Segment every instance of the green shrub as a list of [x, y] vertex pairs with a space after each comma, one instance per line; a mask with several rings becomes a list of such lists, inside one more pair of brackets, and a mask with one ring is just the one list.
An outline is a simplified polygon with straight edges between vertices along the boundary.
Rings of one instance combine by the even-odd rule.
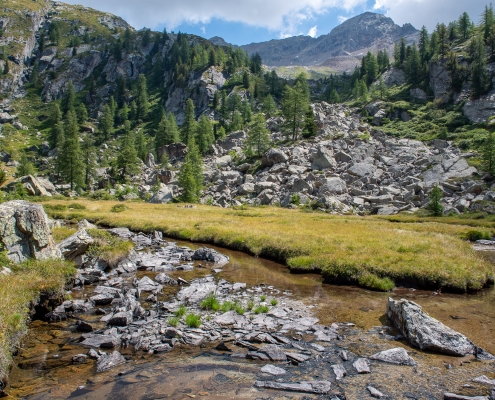
[[67, 211], [68, 209], [67, 205], [61, 204], [45, 204], [47, 205], [43, 205], [43, 207], [45, 210], [54, 211]]
[[252, 300], [248, 301], [247, 306], [248, 311], [249, 310], [252, 310], [254, 307], [254, 302], [255, 301]]
[[84, 205], [76, 203], [72, 203], [67, 206], [70, 209], [82, 210], [86, 210], [86, 207]]
[[273, 298], [270, 302], [271, 305], [273, 306], [277, 306], [278, 304], [278, 300], [274, 299]]
[[269, 309], [267, 306], [260, 306], [262, 305], [258, 306], [255, 310], [254, 308], [254, 312], [255, 314], [268, 313]]
[[122, 204], [118, 204], [113, 206], [112, 207], [110, 211], [116, 213], [124, 212], [125, 211], [129, 209], [126, 205]]
[[222, 304], [221, 309], [222, 312], [227, 312], [233, 309], [234, 309], [234, 303], [227, 301]]
[[472, 242], [476, 242], [478, 240], [490, 240], [491, 238], [490, 234], [487, 232], [485, 232], [477, 230], [469, 230], [464, 236], [465, 239]]
[[395, 283], [391, 279], [387, 278], [381, 278], [376, 275], [369, 273], [365, 273], [359, 277], [358, 282], [360, 286], [379, 291], [383, 291], [385, 292], [393, 290], [395, 287]]
[[0, 170], [0, 185], [4, 184], [6, 182], [7, 178], [7, 174], [5, 170], [1, 169]]
[[235, 310], [237, 314], [242, 315], [244, 315], [245, 311], [245, 310], [240, 304], [236, 302], [235, 304], [234, 302], [234, 310]]
[[220, 309], [220, 304], [214, 294], [210, 294], [210, 295], [203, 299], [200, 304], [200, 307], [206, 310], [217, 311]]
[[260, 301], [264, 302], [265, 300], [266, 302], [266, 296], [265, 295], [261, 295], [260, 297]]
[[180, 318], [183, 317], [186, 313], [187, 312], [187, 308], [183, 305], [181, 305], [174, 313], [176, 317]]
[[173, 327], [177, 327], [180, 321], [180, 319], [176, 317], [169, 317], [168, 320], [168, 324]]
[[201, 317], [200, 315], [192, 314], [193, 313], [186, 315], [185, 321], [188, 327], [195, 328], [199, 328], [201, 325]]

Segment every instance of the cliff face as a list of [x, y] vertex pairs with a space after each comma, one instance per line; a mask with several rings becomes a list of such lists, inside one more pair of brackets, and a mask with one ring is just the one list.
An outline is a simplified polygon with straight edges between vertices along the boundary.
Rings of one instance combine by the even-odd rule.
[[332, 30], [329, 34], [314, 38], [307, 36], [301, 36], [261, 43], [255, 43], [241, 47], [251, 54], [258, 52], [266, 65], [277, 66], [299, 65], [304, 66], [324, 65], [329, 66], [342, 64], [342, 58], [359, 59], [359, 55], [368, 51], [376, 51], [386, 49], [391, 53], [394, 43], [404, 37], [410, 42], [417, 39], [418, 32], [410, 23], [401, 27], [395, 24], [393, 20], [383, 15], [368, 12], [348, 20]]

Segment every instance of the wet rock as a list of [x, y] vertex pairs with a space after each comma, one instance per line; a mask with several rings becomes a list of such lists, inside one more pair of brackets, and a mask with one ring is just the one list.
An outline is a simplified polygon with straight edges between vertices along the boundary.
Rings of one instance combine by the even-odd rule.
[[76, 365], [84, 363], [87, 360], [88, 356], [84, 354], [78, 354], [72, 357], [72, 363]]
[[78, 332], [91, 332], [93, 331], [93, 327], [89, 324], [83, 321], [80, 320], [76, 322], [76, 328]]
[[371, 372], [369, 363], [367, 359], [363, 358], [359, 358], [352, 364], [356, 371], [360, 374], [364, 374], [369, 373]]
[[173, 286], [178, 285], [178, 282], [165, 273], [161, 273], [155, 277], [156, 282], [157, 282], [163, 285], [171, 285]]
[[375, 388], [371, 386], [368, 386], [367, 389], [372, 397], [377, 398], [382, 398], [386, 397], [384, 394]]
[[348, 361], [348, 355], [347, 351], [343, 350], [341, 352], [340, 350], [339, 357], [344, 361]]
[[205, 247], [197, 249], [192, 256], [192, 260], [196, 260], [212, 262], [220, 266], [229, 263], [229, 258], [213, 249]]
[[223, 351], [232, 352], [232, 348], [231, 350], [224, 342], [222, 342], [216, 346], [215, 349], [219, 351]]
[[93, 296], [89, 299], [97, 306], [102, 306], [110, 304], [113, 300], [115, 298], [113, 294], [100, 294], [98, 295]]
[[371, 356], [370, 359], [384, 362], [394, 364], [402, 365], [415, 366], [416, 362], [408, 355], [407, 351], [403, 348], [395, 348], [391, 349], [377, 353]]
[[129, 325], [133, 320], [132, 312], [128, 311], [123, 311], [125, 312], [119, 312], [115, 314], [109, 319], [108, 324], [108, 325], [117, 326], [121, 326], [121, 327]]
[[276, 376], [287, 374], [287, 371], [283, 369], [270, 364], [268, 364], [263, 367], [262, 367], [260, 371], [263, 373], [264, 373]]
[[89, 357], [93, 359], [98, 359], [100, 356], [96, 350], [92, 349], [90, 349], [88, 353], [88, 357]]
[[267, 345], [266, 345], [259, 349], [260, 352], [266, 354], [269, 358], [270, 360], [275, 361], [285, 361], [287, 357], [286, 354], [282, 348], [276, 345], [271, 344]]
[[255, 386], [259, 388], [263, 388], [281, 390], [297, 392], [317, 394], [325, 394], [329, 392], [331, 388], [331, 383], [328, 381], [303, 381], [299, 383], [288, 383], [269, 381], [256, 381]]
[[464, 356], [470, 354], [476, 355], [478, 349], [468, 338], [446, 326], [442, 323], [426, 314], [418, 304], [404, 299], [396, 301], [389, 297], [387, 305], [387, 314], [389, 318], [399, 330], [408, 340], [411, 344], [423, 350], [428, 350], [458, 356]]
[[342, 364], [334, 364], [336, 365], [331, 365], [331, 367], [335, 375], [337, 380], [341, 380], [343, 377], [347, 375], [347, 372], [345, 368]]
[[73, 260], [78, 256], [86, 252], [90, 244], [94, 243], [94, 239], [89, 235], [85, 229], [82, 229], [77, 232], [68, 238], [59, 243], [58, 247], [65, 258], [69, 260]]
[[206, 282], [202, 280], [191, 282], [190, 286], [182, 288], [180, 292], [177, 295], [178, 300], [183, 302], [187, 302], [190, 304], [195, 304], [199, 302], [210, 294], [215, 292], [217, 285], [213, 282]]
[[7, 255], [13, 262], [21, 262], [29, 258], [41, 260], [52, 258], [61, 258], [61, 253], [54, 241], [49, 227], [48, 218], [43, 208], [40, 204], [32, 204], [25, 201], [16, 200], [0, 204], [0, 243], [7, 251]]
[[153, 291], [160, 292], [163, 288], [163, 286], [158, 283], [153, 281], [152, 279], [147, 276], [145, 276], [140, 280], [138, 281], [137, 286], [140, 291], [145, 292], [155, 292]]
[[117, 351], [115, 351], [109, 355], [105, 354], [103, 355], [98, 359], [96, 364], [97, 372], [102, 372], [107, 371], [119, 365], [123, 365], [126, 361], [124, 357]]
[[81, 343], [81, 345], [90, 347], [103, 348], [108, 349], [115, 348], [120, 346], [121, 341], [120, 337], [113, 335], [98, 335], [89, 333], [91, 334], [84, 334], [83, 336], [84, 340]]
[[320, 331], [315, 332], [315, 339], [316, 341], [329, 342], [333, 340], [337, 339], [338, 335], [335, 331], [327, 330], [323, 331], [319, 330]]
[[310, 359], [311, 357], [311, 356], [298, 353], [291, 352], [287, 352], [284, 354], [288, 357], [287, 358], [298, 363], [301, 363], [306, 361]]

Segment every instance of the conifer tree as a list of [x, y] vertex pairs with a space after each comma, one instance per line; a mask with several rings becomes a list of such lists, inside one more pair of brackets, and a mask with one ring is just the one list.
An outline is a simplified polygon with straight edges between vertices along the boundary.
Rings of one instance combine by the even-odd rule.
[[471, 21], [469, 16], [467, 12], [464, 12], [459, 18], [458, 24], [460, 33], [463, 39], [467, 39], [469, 35], [469, 33], [471, 26]]
[[239, 111], [235, 111], [233, 114], [231, 122], [229, 126], [229, 131], [231, 132], [238, 131], [242, 130], [243, 126], [243, 119], [242, 115]]
[[258, 82], [256, 80], [255, 84], [253, 94], [254, 99], [258, 99], [260, 95], [259, 86]]
[[64, 134], [63, 135], [62, 113], [58, 104], [58, 103], [54, 102], [51, 117], [51, 125], [52, 125], [49, 138], [49, 143], [51, 148], [59, 147], [59, 150], [62, 142], [63, 142], [63, 138]]
[[181, 130], [181, 139], [183, 143], [189, 143], [190, 139], [196, 135], [197, 124], [195, 118], [195, 113], [193, 100], [189, 98], [186, 103], [185, 118], [184, 123]]
[[336, 89], [334, 88], [331, 92], [328, 98], [328, 102], [331, 104], [335, 104], [340, 103], [341, 100], [339, 95]]
[[67, 114], [64, 129], [65, 136], [59, 157], [61, 162], [60, 165], [60, 171], [66, 182], [70, 183], [71, 190], [74, 190], [75, 186], [79, 186], [83, 184], [84, 176], [83, 174], [84, 170], [82, 160], [82, 155], [79, 140], [79, 128], [75, 111], [69, 110]]
[[139, 172], [139, 160], [137, 152], [135, 146], [135, 139], [131, 129], [129, 121], [126, 121], [124, 127], [125, 132], [121, 139], [121, 143], [118, 154], [117, 159], [117, 167], [120, 171], [121, 179], [124, 180], [130, 175], [135, 174]]
[[146, 76], [143, 74], [141, 74], [138, 79], [137, 100], [136, 98], [137, 114], [135, 120], [137, 121], [141, 120], [142, 121], [146, 120], [148, 114], [149, 108], [148, 96], [147, 91], [147, 85]]
[[226, 136], [226, 132], [224, 127], [223, 126], [219, 126], [216, 130], [216, 139], [224, 139]]
[[275, 113], [277, 109], [277, 106], [273, 98], [270, 94], [268, 94], [263, 101], [262, 110], [268, 118], [272, 117]]
[[422, 80], [421, 71], [421, 59], [415, 42], [411, 48], [409, 56], [406, 61], [406, 66], [405, 70], [408, 81], [414, 88], [421, 84]]
[[228, 118], [228, 107], [226, 94], [224, 90], [223, 89], [221, 96], [220, 115], [221, 119], [221, 123], [225, 124], [225, 122]]
[[294, 141], [296, 141], [303, 126], [304, 118], [309, 106], [309, 96], [305, 89], [298, 81], [293, 88], [288, 86], [285, 91], [281, 110], [286, 122], [285, 123], [284, 129], [286, 136]]
[[418, 48], [420, 56], [421, 62], [422, 64], [426, 63], [429, 59], [430, 45], [430, 39], [427, 28], [423, 26], [420, 32], [420, 36], [418, 44]]
[[308, 107], [308, 111], [306, 112], [304, 126], [303, 133], [303, 137], [308, 138], [316, 136], [318, 132], [318, 130], [317, 126], [315, 122], [315, 117], [313, 109], [310, 107]]
[[249, 89], [250, 85], [250, 79], [249, 75], [247, 71], [244, 71], [243, 78], [243, 86], [245, 89]]
[[143, 129], [140, 129], [135, 136], [135, 146], [138, 158], [142, 160], [143, 161], [145, 161], [147, 154], [147, 142], [143, 132]]
[[188, 144], [188, 148], [185, 159], [180, 170], [178, 180], [179, 186], [182, 190], [181, 200], [184, 202], [196, 202], [199, 200], [203, 186], [203, 170], [201, 156], [193, 135], [191, 137]]
[[495, 177], [495, 139], [491, 130], [488, 135], [481, 148], [482, 169], [487, 173]]
[[62, 110], [64, 114], [68, 113], [68, 111], [73, 110], [74, 110], [75, 106], [76, 99], [75, 96], [75, 89], [72, 80], [70, 80], [68, 84], [67, 89], [62, 102]]
[[107, 141], [111, 136], [113, 132], [114, 123], [114, 119], [112, 115], [112, 112], [109, 105], [105, 104], [103, 108], [103, 112], [99, 119], [99, 127], [100, 139], [103, 141]]
[[261, 114], [255, 114], [251, 123], [247, 134], [247, 138], [244, 144], [244, 152], [247, 157], [255, 156], [260, 157], [270, 148], [270, 135], [268, 130], [266, 127], [266, 122], [264, 116]]
[[438, 50], [441, 57], [444, 58], [449, 48], [448, 41], [448, 33], [447, 28], [445, 24], [442, 23], [437, 25], [438, 39]]
[[493, 26], [495, 21], [493, 9], [491, 2], [490, 5], [486, 5], [484, 11], [482, 15], [482, 18], [484, 30], [484, 38], [485, 42], [488, 42], [493, 30]]
[[37, 172], [34, 166], [30, 161], [25, 153], [22, 153], [21, 158], [20, 156], [19, 164], [17, 167], [15, 175], [17, 177], [22, 177], [28, 175], [33, 175]]
[[431, 191], [429, 195], [429, 202], [427, 206], [427, 209], [431, 212], [433, 216], [438, 217], [442, 216], [443, 214], [443, 205], [441, 204], [442, 192], [438, 185], [435, 185], [433, 189]]
[[92, 180], [96, 178], [96, 169], [97, 165], [96, 158], [96, 150], [94, 146], [94, 140], [91, 134], [87, 134], [83, 139], [81, 145], [81, 149], [84, 167], [84, 184], [85, 188], [88, 188]]
[[199, 150], [201, 154], [205, 154], [213, 143], [215, 139], [212, 126], [210, 119], [206, 115], [202, 115], [199, 120], [197, 128], [196, 140]]
[[218, 108], [219, 102], [219, 96], [218, 91], [215, 91], [214, 96], [212, 102], [212, 108], [216, 110]]
[[484, 44], [482, 38], [476, 37], [478, 38], [473, 39], [473, 52], [474, 50], [471, 72], [472, 88], [474, 97], [478, 97], [484, 93], [488, 88], [490, 83], [488, 75], [486, 69], [486, 57]]
[[78, 123], [81, 125], [85, 124], [87, 122], [88, 118], [88, 112], [86, 106], [82, 103], [81, 102], [77, 108], [77, 113]]
[[245, 124], [251, 122], [252, 116], [252, 110], [250, 105], [248, 101], [247, 100], [243, 102], [242, 107], [242, 111], [243, 123]]

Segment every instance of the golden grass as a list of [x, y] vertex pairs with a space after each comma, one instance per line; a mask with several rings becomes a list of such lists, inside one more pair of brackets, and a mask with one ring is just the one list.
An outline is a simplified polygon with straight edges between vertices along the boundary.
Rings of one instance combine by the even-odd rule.
[[[27, 324], [31, 307], [36, 304], [41, 293], [63, 296], [63, 290], [67, 280], [75, 274], [75, 269], [71, 264], [61, 260], [49, 260], [47, 261], [31, 261], [15, 266], [11, 266], [13, 273], [9, 275], [0, 275], [0, 388], [2, 380], [6, 380], [11, 360], [11, 354], [19, 345], [27, 330]], [[0, 265], [6, 265], [3, 254]]]
[[[104, 201], [78, 200], [87, 208], [74, 214], [69, 211], [47, 211], [53, 216], [60, 218], [85, 218], [95, 223], [114, 227], [121, 226], [136, 231], [151, 232], [158, 229], [171, 237], [214, 244], [277, 260], [288, 264], [292, 271], [321, 271], [328, 282], [346, 282], [367, 284], [371, 282], [380, 282], [377, 288], [388, 285], [384, 278], [392, 279], [396, 283], [412, 283], [424, 287], [434, 286], [458, 291], [479, 290], [493, 279], [493, 267], [476, 254], [469, 243], [460, 238], [472, 228], [468, 226], [436, 222], [410, 223], [392, 222], [375, 217], [337, 216], [276, 208], [223, 209], [199, 205], [195, 208], [182, 208], [175, 205], [153, 205], [145, 203], [126, 203], [130, 210], [119, 213], [111, 213], [110, 209], [118, 202]], [[46, 203], [51, 205], [63, 202], [53, 200]]]
[[78, 231], [76, 229], [72, 227], [64, 226], [60, 226], [62, 227], [58, 227], [52, 228], [51, 232], [54, 239], [56, 243], [59, 243], [64, 240], [71, 236]]

